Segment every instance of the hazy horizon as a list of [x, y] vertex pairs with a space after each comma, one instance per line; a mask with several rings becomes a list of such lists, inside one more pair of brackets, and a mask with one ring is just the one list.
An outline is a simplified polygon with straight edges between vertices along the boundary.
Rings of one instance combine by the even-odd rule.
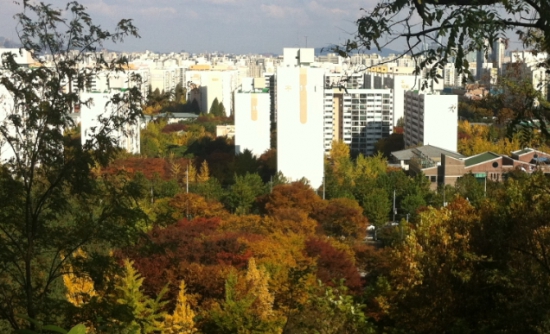
[[[310, 1], [306, 0], [206, 0], [200, 1], [178, 0], [83, 0], [78, 2], [86, 6], [93, 22], [111, 30], [120, 19], [131, 18], [139, 29], [140, 39], [129, 38], [119, 45], [106, 44], [105, 48], [130, 52], [147, 50], [164, 53], [184, 51], [194, 53], [217, 52], [240, 54], [257, 53], [268, 53], [281, 54], [284, 47], [306, 47], [306, 40], [308, 47], [322, 47], [334, 44], [343, 44], [348, 39], [352, 38], [356, 30], [355, 22], [361, 15], [361, 7], [366, 9], [377, 4], [375, 0], [352, 0], [341, 3], [336, 8], [333, 1], [323, 0]], [[1, 0], [5, 3], [0, 14], [0, 35], [17, 41], [15, 14], [21, 11], [22, 7], [9, 0]], [[67, 0], [45, 0], [57, 8], [65, 8]]]

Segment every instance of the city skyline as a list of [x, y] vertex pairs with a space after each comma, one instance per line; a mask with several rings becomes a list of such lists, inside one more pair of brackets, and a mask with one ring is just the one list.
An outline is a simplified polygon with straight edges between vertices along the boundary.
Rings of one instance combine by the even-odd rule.
[[[110, 29], [122, 18], [131, 18], [139, 29], [140, 39], [128, 38], [124, 43], [115, 46], [107, 44], [104, 47], [118, 51], [136, 51], [177, 52], [184, 51], [196, 53], [200, 52], [251, 53], [279, 53], [283, 47], [322, 47], [335, 44], [340, 45], [352, 37], [356, 30], [355, 22], [362, 14], [361, 8], [368, 9], [377, 3], [373, 0], [353, 0], [340, 3], [335, 7], [333, 2], [326, 0], [302, 1], [278, 0], [207, 0], [196, 2], [185, 0], [159, 0], [154, 2], [143, 0], [81, 0], [80, 3], [86, 7], [93, 20], [103, 27]], [[0, 16], [0, 35], [13, 40], [18, 40], [16, 33], [16, 20], [12, 17], [23, 9], [11, 0], [2, 0], [4, 4]], [[66, 0], [49, 0], [55, 8], [65, 8]]]

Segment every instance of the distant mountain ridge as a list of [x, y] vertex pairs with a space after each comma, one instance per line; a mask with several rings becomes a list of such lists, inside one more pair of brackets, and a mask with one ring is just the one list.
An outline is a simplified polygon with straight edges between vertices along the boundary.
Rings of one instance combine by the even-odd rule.
[[17, 48], [21, 47], [21, 44], [10, 39], [2, 36], [0, 36], [0, 47], [3, 48]]

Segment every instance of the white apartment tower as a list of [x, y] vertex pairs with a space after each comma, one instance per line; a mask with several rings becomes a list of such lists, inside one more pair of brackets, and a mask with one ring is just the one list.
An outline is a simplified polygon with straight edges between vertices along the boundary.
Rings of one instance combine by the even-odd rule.
[[[243, 89], [239, 91], [235, 94], [235, 153], [240, 154], [249, 149], [254, 156], [258, 157], [270, 148], [270, 109], [271, 105], [269, 89], [265, 88], [256, 88], [243, 84]], [[257, 77], [254, 81], [258, 80]]]
[[[289, 62], [287, 67], [278, 67], [277, 72], [277, 156], [278, 170], [291, 180], [295, 181], [305, 178], [309, 181], [311, 186], [316, 189], [322, 185], [324, 172], [323, 118], [324, 114], [323, 100], [324, 94], [324, 69], [306, 67], [299, 67]], [[310, 62], [308, 58], [297, 59], [303, 65]], [[309, 55], [309, 52], [300, 52], [302, 56]], [[292, 52], [285, 52], [285, 56], [289, 54], [297, 54]], [[311, 51], [311, 63], [314, 55]]]
[[450, 151], [457, 152], [458, 111], [458, 97], [455, 95], [444, 95], [419, 93], [416, 91], [410, 91], [405, 93], [405, 116], [404, 139], [406, 147], [421, 145], [433, 145]]
[[[123, 105], [115, 105], [110, 102], [114, 94], [125, 94], [121, 92], [100, 93], [81, 93], [81, 97], [82, 101], [86, 101], [91, 100], [89, 106], [82, 105], [80, 110], [81, 116], [81, 141], [82, 145], [93, 138], [95, 132], [100, 131], [102, 124], [98, 118], [107, 118], [117, 113], [125, 111]], [[116, 145], [132, 154], [140, 154], [140, 126], [139, 119], [133, 124], [126, 124], [124, 128], [115, 128], [110, 134]], [[113, 126], [112, 121], [109, 126]]]
[[[208, 112], [214, 100], [217, 99], [219, 103], [223, 103], [227, 117], [233, 113], [233, 95], [237, 87], [238, 79], [239, 74], [237, 70], [210, 70], [210, 66], [197, 70], [192, 68], [185, 73], [186, 77], [186, 82], [188, 86], [188, 99], [190, 102], [193, 98], [197, 97], [199, 106], [202, 112]], [[193, 97], [191, 87], [196, 87], [199, 94]], [[196, 67], [201, 67], [197, 65]]]
[[327, 89], [325, 92], [324, 137], [325, 152], [330, 151], [333, 140], [342, 141], [350, 146], [350, 151], [367, 155], [375, 154], [375, 145], [377, 141], [391, 134], [393, 126], [393, 92], [389, 89]]

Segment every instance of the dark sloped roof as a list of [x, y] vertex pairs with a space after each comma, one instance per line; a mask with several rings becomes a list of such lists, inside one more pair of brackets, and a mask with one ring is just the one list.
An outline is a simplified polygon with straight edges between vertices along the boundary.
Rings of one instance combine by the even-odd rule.
[[464, 159], [466, 168], [467, 167], [471, 166], [499, 158], [501, 157], [500, 155], [490, 152], [485, 152], [480, 154]]

